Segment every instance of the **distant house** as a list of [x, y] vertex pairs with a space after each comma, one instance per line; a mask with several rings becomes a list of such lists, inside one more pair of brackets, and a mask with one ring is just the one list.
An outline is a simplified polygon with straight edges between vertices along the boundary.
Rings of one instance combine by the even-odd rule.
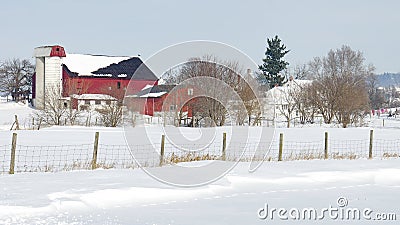
[[265, 119], [271, 121], [282, 120], [286, 116], [292, 118], [298, 116], [298, 112], [296, 111], [294, 106], [295, 102], [293, 95], [297, 92], [301, 92], [304, 87], [311, 84], [313, 80], [299, 80], [291, 78], [289, 81], [282, 86], [278, 86], [271, 89], [267, 91], [264, 105]]
[[[46, 99], [46, 90], [50, 87], [57, 87], [63, 97], [67, 99], [73, 95], [94, 94], [100, 94], [100, 96], [109, 96], [121, 100], [126, 91], [128, 93], [135, 93], [141, 90], [147, 85], [158, 85], [158, 79], [155, 75], [142, 61], [139, 57], [119, 56], [90, 55], [78, 54], [67, 54], [62, 46], [54, 45], [56, 46], [46, 46], [35, 48], [34, 53], [36, 60], [36, 66], [32, 90], [33, 105], [37, 108], [44, 108]], [[106, 97], [103, 101], [109, 101]]]

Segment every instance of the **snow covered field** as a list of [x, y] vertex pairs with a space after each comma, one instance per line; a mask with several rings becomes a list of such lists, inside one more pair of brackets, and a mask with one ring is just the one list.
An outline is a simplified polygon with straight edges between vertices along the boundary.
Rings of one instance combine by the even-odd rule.
[[[354, 161], [347, 160], [272, 162], [265, 163], [255, 173], [248, 173], [248, 163], [241, 163], [225, 177], [213, 184], [195, 188], [178, 188], [164, 185], [152, 179], [139, 169], [129, 170], [104, 170], [51, 173], [26, 173], [0, 176], [1, 189], [0, 200], [0, 224], [147, 224], [260, 224], [306, 224], [315, 223], [313, 219], [290, 220], [286, 221], [279, 218], [275, 212], [274, 218], [259, 219], [258, 211], [267, 204], [269, 208], [301, 209], [313, 207], [317, 210], [331, 206], [339, 208], [337, 201], [340, 197], [347, 199], [348, 205], [342, 208], [372, 209], [370, 217], [346, 220], [332, 218], [327, 216], [316, 223], [320, 224], [398, 224], [393, 218], [393, 212], [400, 220], [400, 211], [398, 205], [400, 198], [400, 159], [382, 160], [367, 160], [362, 159]], [[386, 213], [392, 220], [376, 221], [378, 213]]]
[[[369, 133], [372, 128], [329, 128], [319, 127], [297, 128], [276, 128], [272, 144], [263, 138], [257, 138], [261, 128], [253, 127], [248, 130], [250, 138], [241, 140], [231, 139], [232, 132], [243, 132], [247, 137], [247, 133], [239, 128], [224, 127], [215, 129], [204, 129], [182, 128], [165, 130], [161, 127], [148, 127], [134, 129], [138, 133], [131, 136], [133, 144], [131, 148], [135, 157], [142, 165], [153, 166], [158, 166], [161, 141], [161, 135], [167, 133], [165, 148], [165, 159], [173, 159], [172, 154], [184, 157], [188, 152], [180, 149], [168, 138], [181, 133], [190, 139], [207, 134], [212, 141], [210, 145], [205, 145], [196, 140], [179, 146], [186, 146], [186, 149], [193, 150], [205, 148], [195, 154], [202, 156], [209, 155], [204, 159], [219, 159], [222, 155], [222, 133], [227, 132], [227, 159], [237, 161], [243, 152], [241, 161], [250, 161], [257, 148], [265, 151], [258, 155], [258, 160], [262, 159], [266, 153], [266, 159], [276, 161], [278, 156], [279, 133], [284, 133], [283, 159], [288, 160], [322, 158], [324, 151], [324, 133], [329, 132], [328, 151], [331, 158], [367, 158], [369, 150]], [[57, 171], [89, 168], [92, 159], [94, 135], [96, 131], [100, 133], [98, 156], [97, 162], [101, 167], [124, 168], [138, 167], [125, 141], [124, 128], [78, 127], [68, 127], [63, 126], [46, 128], [40, 130], [0, 131], [0, 171], [7, 172], [9, 168], [12, 132], [17, 132], [16, 172], [43, 171]], [[399, 157], [400, 153], [399, 129], [388, 129], [375, 128], [374, 133], [373, 156], [377, 158]]]
[[11, 102], [6, 102], [6, 98], [0, 97], [0, 130], [10, 130], [11, 126], [15, 120], [15, 115], [17, 115], [20, 121], [21, 128], [30, 126], [31, 122], [31, 117], [33, 111], [35, 111], [26, 104]]
[[[16, 113], [23, 127], [29, 127], [32, 109], [22, 104], [0, 102], [0, 109], [0, 205], [0, 224], [267, 224], [307, 224], [316, 222], [305, 219], [296, 220], [279, 218], [278, 212], [265, 214], [267, 210], [283, 208], [289, 210], [293, 208], [301, 209], [313, 207], [319, 210], [328, 207], [371, 209], [370, 217], [351, 220], [337, 218], [333, 219], [327, 215], [317, 223], [328, 224], [396, 224], [400, 218], [398, 203], [400, 199], [400, 121], [396, 118], [372, 118], [368, 127], [342, 129], [332, 126], [319, 125], [290, 128], [276, 128], [271, 149], [267, 154], [267, 161], [253, 173], [248, 173], [250, 162], [240, 162], [225, 176], [214, 183], [194, 188], [181, 188], [165, 185], [153, 179], [137, 167], [126, 145], [124, 129], [118, 128], [53, 126], [39, 130], [9, 131]], [[236, 128], [224, 127], [215, 129], [203, 129], [183, 128], [166, 130], [162, 127], [149, 126], [136, 128], [137, 134], [131, 133], [135, 144], [146, 151], [160, 149], [161, 135], [166, 133], [171, 137], [182, 134], [190, 141], [190, 149], [202, 145], [195, 140], [202, 135], [212, 139], [214, 144], [208, 146], [205, 153], [221, 156], [222, 152], [222, 133], [227, 132], [227, 158], [236, 161], [243, 144], [247, 144], [245, 157], [251, 158], [258, 143], [266, 150], [269, 142], [258, 138], [261, 128], [254, 127], [249, 130], [249, 137], [245, 143], [237, 143], [237, 139], [231, 137]], [[329, 133], [329, 148], [330, 158], [336, 152], [350, 155], [342, 160], [328, 160], [296, 158], [296, 154], [311, 154], [315, 156], [323, 152], [325, 131]], [[111, 169], [88, 170], [92, 158], [94, 132], [100, 132], [98, 163]], [[7, 174], [9, 166], [11, 137], [15, 131], [18, 135], [16, 157], [16, 175]], [[290, 161], [277, 162], [278, 133], [284, 133], [284, 160]], [[374, 130], [374, 160], [367, 160], [370, 129]], [[191, 162], [180, 165], [196, 167], [209, 162], [227, 164], [216, 157], [216, 161]], [[167, 138], [165, 149], [167, 158], [176, 150], [173, 143]], [[166, 165], [152, 170], [161, 172], [168, 171], [173, 175], [178, 173], [173, 167]], [[159, 153], [154, 151], [152, 156], [144, 155], [158, 167]], [[343, 207], [338, 206], [338, 199], [348, 203]], [[191, 178], [194, 174], [183, 174], [181, 178]], [[386, 219], [377, 221], [382, 212]], [[390, 153], [392, 157], [384, 157], [384, 153]], [[148, 140], [142, 139], [144, 132]], [[385, 119], [385, 128], [381, 125]], [[51, 173], [42, 171], [56, 171]]]

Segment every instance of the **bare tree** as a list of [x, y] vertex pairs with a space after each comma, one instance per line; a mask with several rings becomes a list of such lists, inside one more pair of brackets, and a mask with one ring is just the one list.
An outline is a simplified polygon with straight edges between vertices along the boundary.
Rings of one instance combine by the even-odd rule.
[[31, 93], [32, 77], [34, 72], [34, 68], [32, 64], [26, 59], [22, 60], [18, 59], [10, 59], [12, 60], [7, 60], [0, 65], [0, 92], [4, 92], [10, 94], [11, 94], [13, 101], [19, 101], [22, 97], [26, 98]]
[[123, 111], [123, 105], [117, 101], [113, 101], [109, 104], [107, 104], [96, 110], [100, 115], [100, 118], [103, 125], [107, 127], [116, 127], [122, 123]]
[[295, 79], [305, 79], [309, 78], [309, 69], [307, 64], [299, 64], [301, 65], [296, 65], [293, 70], [293, 75]]
[[71, 106], [71, 101], [68, 108], [68, 109], [65, 116], [66, 116], [67, 120], [68, 120], [70, 125], [75, 125], [78, 120], [82, 115], [82, 111], [80, 111], [77, 107], [76, 109]]
[[312, 90], [311, 88], [312, 84], [310, 83], [309, 83], [301, 85], [297, 85], [297, 90], [291, 92], [292, 98], [295, 103], [296, 107], [295, 107], [297, 111], [299, 114], [300, 123], [303, 124], [308, 123], [306, 122], [313, 123], [314, 121], [314, 116], [316, 112], [316, 109], [312, 103]]
[[[248, 69], [246, 76], [245, 74], [245, 79], [239, 79], [239, 82], [236, 89], [237, 89], [238, 96], [239, 95], [246, 110], [247, 118], [248, 125], [252, 125], [254, 126], [260, 123], [262, 111], [262, 104], [260, 101], [260, 93], [264, 90], [260, 90], [258, 85], [257, 84], [257, 80], [252, 77], [250, 73], [250, 69]], [[240, 107], [238, 109], [240, 112]]]
[[384, 106], [385, 101], [383, 93], [378, 91], [378, 79], [376, 74], [372, 72], [376, 69], [372, 66], [374, 65], [370, 65], [369, 68], [369, 74], [367, 74], [366, 81], [366, 87], [368, 91], [369, 101], [370, 101], [370, 105], [372, 108], [373, 109], [378, 109]]
[[52, 85], [54, 86], [50, 86], [46, 87], [45, 93], [45, 97], [46, 101], [45, 100], [44, 108], [39, 111], [35, 115], [40, 118], [40, 120], [50, 125], [61, 125], [68, 111], [68, 107], [67, 102], [66, 100], [62, 98], [61, 91], [61, 87], [58, 85]]
[[350, 124], [355, 124], [363, 119], [365, 113], [368, 109], [368, 101], [369, 101], [367, 92], [363, 82], [355, 85], [351, 82], [343, 80], [339, 90], [341, 94], [338, 97], [338, 104], [337, 111], [335, 115], [338, 122], [345, 128]]
[[326, 56], [321, 58], [315, 58], [309, 63], [309, 67], [311, 74], [315, 80], [311, 88], [312, 94], [312, 102], [322, 115], [325, 123], [331, 123], [334, 118], [345, 127], [349, 124], [355, 122], [355, 118], [361, 117], [361, 112], [365, 112], [369, 102], [367, 97], [366, 79], [369, 74], [373, 73], [373, 67], [364, 65], [365, 60], [361, 51], [355, 51], [347, 46], [342, 46], [340, 49], [330, 50]]
[[[168, 75], [165, 79], [167, 83], [177, 84], [189, 79], [203, 77], [214, 78], [225, 83], [231, 90], [235, 90], [239, 94], [242, 89], [240, 86], [240, 76], [239, 74], [241, 70], [237, 62], [221, 62], [216, 57], [210, 56], [205, 56], [202, 58], [192, 58], [190, 59], [178, 69], [168, 71]], [[197, 83], [194, 79], [194, 86], [199, 89], [207, 90], [210, 96], [203, 96], [195, 98], [189, 102], [191, 104], [194, 116], [197, 118], [196, 123], [203, 121], [208, 125], [213, 126], [223, 126], [226, 120], [228, 111], [226, 107], [225, 103], [228, 102], [231, 96], [227, 96], [227, 92], [222, 89], [225, 87], [211, 87], [209, 83], [205, 83], [200, 79]]]
[[278, 105], [279, 105], [278, 109], [281, 115], [285, 117], [287, 124], [287, 128], [291, 127], [290, 126], [290, 123], [292, 119], [293, 113], [297, 105], [295, 99], [296, 94], [300, 90], [296, 87], [287, 83], [285, 86], [281, 87], [275, 87], [274, 90], [276, 93], [274, 94], [275, 100]]
[[336, 86], [334, 80], [328, 77], [323, 77], [318, 80], [314, 81], [312, 85], [309, 90], [310, 92], [309, 99], [311, 103], [314, 107], [318, 109], [318, 111], [322, 116], [325, 124], [330, 124], [334, 118], [337, 108], [338, 95]]
[[95, 110], [100, 114], [100, 119], [103, 125], [107, 127], [116, 127], [122, 124], [124, 106], [123, 105], [123, 100], [125, 93], [125, 89], [121, 88], [121, 86], [114, 83], [110, 83], [100, 88], [101, 92], [105, 94], [104, 99], [108, 103]]
[[86, 94], [91, 86], [91, 82], [78, 78], [70, 78], [72, 79], [67, 79], [63, 81], [62, 96], [70, 99], [68, 110], [66, 113], [66, 117], [70, 124], [71, 125], [75, 125], [78, 120], [82, 115], [82, 111], [78, 109], [78, 105], [74, 105], [76, 104], [71, 100], [72, 99], [77, 97], [77, 95]]

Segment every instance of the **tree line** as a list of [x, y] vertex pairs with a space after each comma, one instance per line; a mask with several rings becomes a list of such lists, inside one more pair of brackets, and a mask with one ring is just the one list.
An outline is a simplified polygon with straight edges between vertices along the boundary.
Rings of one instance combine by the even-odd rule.
[[[314, 122], [314, 117], [317, 113], [321, 115], [325, 123], [329, 124], [335, 121], [345, 127], [351, 124], [359, 124], [371, 108], [378, 108], [382, 106], [383, 102], [382, 97], [377, 91], [378, 85], [376, 76], [374, 72], [376, 68], [371, 64], [366, 64], [365, 59], [361, 51], [356, 51], [345, 45], [337, 49], [331, 49], [326, 56], [316, 57], [309, 62], [295, 68], [292, 73], [287, 73], [287, 66], [290, 64], [282, 59], [289, 52], [276, 35], [274, 39], [267, 39], [267, 48], [263, 62], [259, 67], [260, 72], [257, 78], [262, 82], [272, 88], [286, 85], [287, 89], [282, 89], [281, 98], [279, 101], [285, 106], [279, 108], [282, 115], [286, 118], [288, 128], [290, 125], [290, 121], [295, 110], [299, 116], [301, 123]], [[287, 77], [299, 78], [312, 80], [312, 82], [303, 85], [291, 84]]]
[[[241, 103], [231, 101], [229, 107], [223, 103], [229, 101], [228, 90], [216, 89], [215, 93], [211, 93], [215, 98], [205, 96], [197, 97], [184, 104], [193, 110], [193, 118], [189, 126], [198, 126], [202, 123], [208, 126], [224, 126], [227, 120], [237, 125], [255, 125], [260, 124], [264, 104], [258, 97], [266, 93], [268, 89], [278, 88], [281, 92], [278, 100], [279, 106], [278, 110], [286, 118], [289, 127], [295, 111], [302, 123], [313, 123], [316, 115], [321, 115], [324, 122], [328, 124], [334, 122], [340, 123], [344, 127], [361, 122], [371, 108], [380, 108], [384, 102], [382, 94], [377, 91], [378, 84], [374, 66], [366, 63], [362, 52], [352, 49], [348, 46], [330, 50], [325, 56], [316, 57], [304, 64], [295, 66], [291, 71], [288, 69], [289, 63], [283, 59], [290, 52], [277, 35], [272, 38], [268, 38], [265, 54], [259, 69], [256, 73], [256, 80], [241, 67], [239, 62], [229, 61], [222, 61], [214, 56], [207, 56], [192, 58], [178, 68], [172, 69], [166, 73], [166, 82], [170, 84], [176, 84], [188, 79], [202, 77], [210, 77], [222, 81], [240, 97]], [[32, 90], [32, 80], [34, 72], [34, 66], [28, 60], [12, 59], [0, 63], [0, 92], [9, 96], [15, 101], [28, 98]], [[81, 114], [65, 104], [61, 94], [60, 87], [48, 87], [46, 98], [50, 100], [39, 115], [50, 123], [58, 125], [64, 120], [68, 120], [70, 124], [74, 124]], [[121, 123], [122, 108], [118, 107], [108, 109], [98, 110], [105, 125], [110, 126], [116, 126]], [[184, 116], [183, 107], [176, 110], [176, 125], [180, 125]], [[300, 85], [295, 82], [296, 78], [312, 80], [312, 82]], [[78, 94], [69, 84], [68, 97]], [[210, 84], [198, 83], [199, 88], [207, 89]], [[260, 84], [261, 88], [253, 89]], [[117, 100], [122, 103], [122, 97]]]
[[0, 62], [0, 93], [7, 96], [11, 96], [12, 100], [17, 102], [23, 99], [28, 99], [32, 91], [32, 80], [34, 72], [34, 67], [30, 61], [26, 59], [20, 59], [14, 58]]

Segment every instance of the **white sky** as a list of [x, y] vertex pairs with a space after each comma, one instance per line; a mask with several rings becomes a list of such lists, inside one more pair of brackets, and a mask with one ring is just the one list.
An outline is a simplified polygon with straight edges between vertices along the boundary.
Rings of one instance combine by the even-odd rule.
[[0, 60], [14, 57], [25, 58], [32, 57], [33, 48], [41, 45], [60, 44], [66, 48], [67, 53], [83, 53], [117, 55], [140, 55], [145, 59], [164, 47], [184, 41], [197, 40], [213, 40], [232, 45], [243, 51], [259, 64], [264, 54], [266, 37], [272, 37], [277, 33], [291, 51], [286, 58], [292, 66], [306, 62], [316, 56], [323, 56], [331, 49], [335, 49], [345, 44], [363, 52], [367, 62], [375, 65], [378, 73], [387, 72], [400, 72], [399, 54], [400, 50], [399, 42], [400, 38], [400, 1], [392, 0], [373, 1], [353, 0], [342, 0], [330, 1], [326, 0], [234, 1], [223, 1], [207, 0], [187, 2], [174, 0], [164, 1], [130, 1], [126, 0], [106, 1], [93, 0], [77, 1], [64, 0], [54, 1], [49, 0], [27, 1], [3, 1], [0, 6], [1, 31], [0, 36]]

